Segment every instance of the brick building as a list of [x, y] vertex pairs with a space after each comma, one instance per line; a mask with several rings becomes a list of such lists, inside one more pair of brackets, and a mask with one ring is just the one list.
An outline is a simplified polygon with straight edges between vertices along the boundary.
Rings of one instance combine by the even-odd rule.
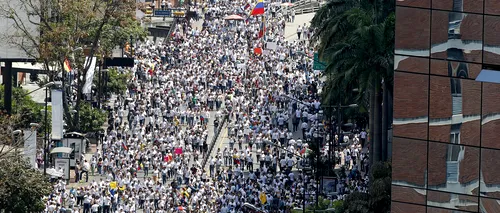
[[500, 156], [500, 128], [500, 84], [477, 81], [476, 78], [484, 68], [500, 70], [500, 0], [396, 0], [395, 64], [394, 85], [393, 159], [392, 212], [397, 213], [417, 212], [428, 213], [482, 212], [487, 213], [500, 212], [500, 160], [495, 158]]

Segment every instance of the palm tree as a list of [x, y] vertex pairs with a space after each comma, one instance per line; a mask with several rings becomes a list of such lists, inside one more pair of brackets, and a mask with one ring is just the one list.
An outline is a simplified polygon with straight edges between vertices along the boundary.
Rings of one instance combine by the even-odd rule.
[[[382, 102], [386, 101], [383, 107], [388, 107], [388, 97], [392, 92], [393, 62], [394, 34], [394, 9], [393, 2], [384, 0], [361, 0], [357, 1], [331, 0], [316, 14], [312, 21], [311, 26], [315, 31], [313, 39], [321, 59], [329, 63], [324, 72], [327, 77], [325, 88], [326, 94], [323, 94], [323, 100], [330, 104], [332, 99], [336, 99], [340, 101], [340, 97], [354, 85], [358, 85], [360, 91], [358, 100], [369, 99], [370, 115], [371, 160], [375, 162], [386, 159], [387, 129], [389, 120], [388, 109], [382, 110]], [[364, 92], [368, 92], [369, 96]]]

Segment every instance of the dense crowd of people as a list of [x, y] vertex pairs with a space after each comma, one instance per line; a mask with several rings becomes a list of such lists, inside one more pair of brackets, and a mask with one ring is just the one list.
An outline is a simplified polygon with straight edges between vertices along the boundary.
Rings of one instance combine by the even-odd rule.
[[[224, 213], [243, 212], [244, 208], [273, 212], [289, 212], [292, 208], [313, 202], [318, 185], [314, 178], [299, 170], [311, 164], [307, 161], [308, 140], [320, 132], [325, 133], [320, 115], [320, 103], [317, 91], [321, 84], [318, 73], [312, 70], [312, 62], [306, 56], [313, 52], [307, 45], [307, 36], [311, 36], [306, 25], [299, 27], [298, 40], [288, 41], [284, 38], [285, 23], [296, 18], [293, 11], [282, 14], [280, 7], [271, 6], [265, 20], [267, 43], [260, 36], [262, 16], [248, 16], [249, 8], [245, 8], [247, 2], [222, 0], [201, 5], [194, 5], [191, 9], [200, 12], [201, 21], [194, 20], [177, 22], [170, 39], [156, 43], [149, 40], [138, 44], [135, 48], [135, 66], [132, 70], [123, 69], [119, 71], [132, 73], [126, 94], [119, 95], [110, 110], [110, 125], [103, 143], [91, 159], [81, 158], [75, 169], [76, 177], [72, 182], [88, 181], [88, 175], [98, 176], [82, 187], [69, 188], [63, 180], [56, 181], [52, 195], [47, 200], [47, 212], [134, 212], [219, 212]], [[331, 200], [342, 199], [343, 195], [355, 190], [366, 191], [367, 154], [363, 152], [357, 136], [336, 141], [337, 144], [347, 143], [345, 147], [334, 150], [340, 166], [348, 170], [336, 185], [337, 195], [330, 196]], [[222, 145], [209, 152], [211, 139], [219, 127], [223, 129], [219, 139], [223, 140]], [[245, 20], [224, 20], [225, 15], [240, 14]], [[255, 54], [255, 47], [264, 49], [263, 53]], [[328, 143], [324, 143], [324, 154], [328, 153]], [[208, 159], [205, 166], [202, 161]]]

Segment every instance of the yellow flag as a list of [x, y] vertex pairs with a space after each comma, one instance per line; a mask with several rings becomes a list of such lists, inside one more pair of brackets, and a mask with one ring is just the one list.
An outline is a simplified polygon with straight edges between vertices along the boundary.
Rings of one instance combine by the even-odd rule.
[[260, 197], [259, 197], [262, 204], [265, 204], [267, 200], [267, 197], [265, 193], [263, 191], [260, 195]]
[[110, 182], [109, 185], [111, 189], [116, 189], [117, 187], [117, 182], [113, 181], [115, 182]]

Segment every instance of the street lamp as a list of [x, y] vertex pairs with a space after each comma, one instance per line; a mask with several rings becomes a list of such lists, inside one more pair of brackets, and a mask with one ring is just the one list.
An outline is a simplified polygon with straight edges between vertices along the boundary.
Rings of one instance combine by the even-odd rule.
[[48, 146], [48, 88], [55, 84], [54, 82], [50, 82], [42, 86], [42, 88], [45, 88], [45, 117], [44, 128], [45, 132], [44, 137], [44, 175], [46, 175], [47, 162]]

